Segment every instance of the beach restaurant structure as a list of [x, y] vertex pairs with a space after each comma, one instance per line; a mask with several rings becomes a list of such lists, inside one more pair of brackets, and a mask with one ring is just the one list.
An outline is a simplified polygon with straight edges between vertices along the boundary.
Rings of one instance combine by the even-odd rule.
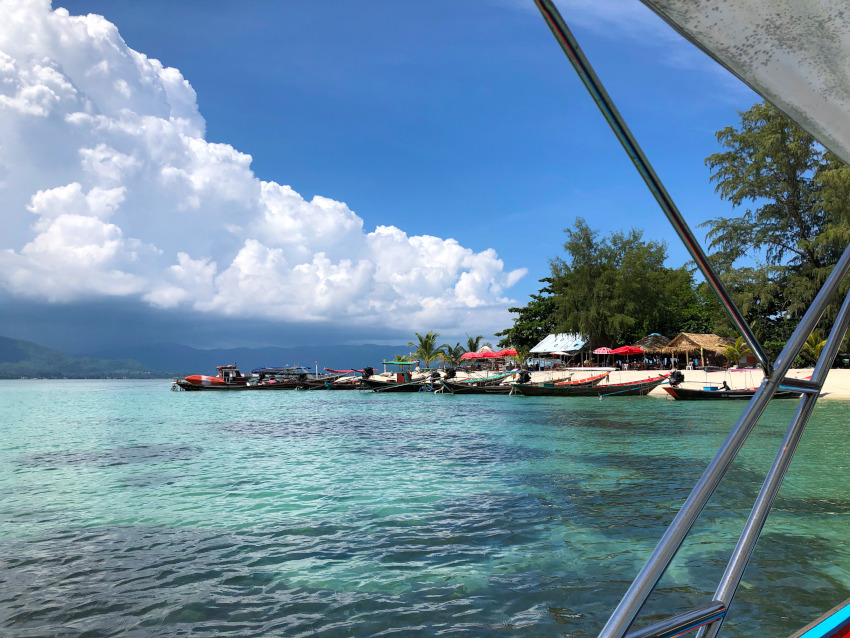
[[555, 357], [573, 357], [581, 353], [581, 351], [587, 344], [587, 338], [575, 333], [558, 333], [556, 334], [550, 334], [530, 350], [531, 355]]
[[[663, 352], [676, 357], [685, 354], [685, 367], [691, 366], [691, 359], [698, 358], [700, 367], [705, 367], [705, 356], [716, 360], [719, 355], [725, 359], [725, 348], [735, 344], [733, 339], [711, 334], [681, 333], [671, 340]], [[736, 364], [739, 362], [730, 362]]]

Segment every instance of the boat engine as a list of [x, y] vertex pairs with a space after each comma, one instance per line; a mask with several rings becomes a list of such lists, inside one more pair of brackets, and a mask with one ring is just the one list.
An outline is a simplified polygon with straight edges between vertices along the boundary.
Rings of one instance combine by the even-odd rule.
[[681, 384], [684, 380], [684, 374], [678, 370], [674, 370], [670, 375], [668, 380], [671, 387], [676, 387]]
[[521, 370], [517, 377], [517, 383], [528, 383], [531, 381], [531, 377], [530, 373], [526, 370]]
[[372, 367], [365, 367], [362, 372], [361, 375], [363, 379], [367, 379], [374, 375], [374, 368]]
[[445, 371], [445, 379], [452, 379], [456, 377], [456, 370], [453, 368], [446, 368]]
[[439, 372], [435, 370], [436, 371], [432, 371], [430, 375], [430, 379], [433, 380], [439, 379], [441, 376]]

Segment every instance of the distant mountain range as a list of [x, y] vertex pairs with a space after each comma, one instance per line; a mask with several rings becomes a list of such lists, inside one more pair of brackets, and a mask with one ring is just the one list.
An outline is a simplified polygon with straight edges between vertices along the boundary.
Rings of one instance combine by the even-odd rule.
[[308, 346], [218, 349], [199, 349], [177, 344], [162, 343], [137, 347], [115, 348], [86, 353], [86, 356], [101, 359], [128, 359], [136, 361], [150, 369], [173, 372], [177, 377], [189, 374], [215, 374], [215, 366], [235, 363], [244, 372], [263, 366], [303, 366], [314, 370], [317, 364], [320, 372], [325, 368], [342, 369], [359, 369], [365, 366], [379, 367], [384, 360], [392, 360], [396, 355], [407, 354], [412, 350], [407, 345], [385, 346], [370, 344], [354, 346]]
[[0, 337], [0, 379], [28, 377], [49, 378], [154, 378], [164, 376], [134, 360], [123, 359], [117, 360], [108, 360], [85, 357], [76, 357], [38, 345], [32, 342]]
[[371, 344], [355, 346], [311, 346], [219, 349], [198, 349], [176, 344], [154, 344], [144, 346], [106, 349], [74, 356], [44, 347], [32, 342], [0, 337], [0, 378], [8, 379], [26, 377], [55, 378], [105, 378], [110, 377], [145, 378], [163, 378], [193, 374], [215, 374], [215, 366], [235, 363], [244, 371], [263, 366], [302, 366], [314, 369], [317, 364], [320, 371], [326, 368], [343, 369], [360, 368], [370, 365], [380, 370], [381, 362], [409, 352], [408, 346], [382, 346]]

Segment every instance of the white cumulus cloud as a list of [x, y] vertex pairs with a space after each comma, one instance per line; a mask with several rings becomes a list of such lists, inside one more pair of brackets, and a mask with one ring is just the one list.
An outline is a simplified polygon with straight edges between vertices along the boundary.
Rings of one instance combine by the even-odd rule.
[[0, 169], [0, 186], [5, 230], [0, 241], [0, 287], [17, 296], [56, 302], [105, 297], [141, 300], [159, 309], [187, 309], [198, 313], [410, 329], [469, 330], [467, 321], [483, 308], [499, 310], [496, 327], [507, 322], [507, 291], [526, 271], [507, 272], [493, 249], [475, 253], [452, 239], [409, 235], [393, 225], [364, 230], [363, 220], [344, 203], [317, 195], [308, 201], [286, 184], [260, 181], [251, 170], [251, 157], [227, 144], [208, 143], [193, 88], [180, 72], [127, 47], [114, 24], [97, 15], [75, 16], [45, 0], [0, 0]]

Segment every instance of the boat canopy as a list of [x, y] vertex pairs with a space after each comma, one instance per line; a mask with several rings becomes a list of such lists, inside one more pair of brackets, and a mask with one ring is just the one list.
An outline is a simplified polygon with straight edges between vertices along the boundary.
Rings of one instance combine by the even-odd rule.
[[418, 365], [418, 361], [384, 361], [383, 363], [386, 365], [412, 366]]
[[307, 372], [310, 372], [310, 369], [302, 366], [289, 366], [285, 367], [263, 367], [252, 369], [252, 374], [299, 374]]
[[558, 333], [556, 334], [550, 334], [530, 350], [531, 353], [538, 354], [574, 354], [579, 351], [586, 345], [587, 339], [578, 334], [572, 333]]
[[686, 0], [641, 0], [674, 28], [782, 111], [821, 143], [850, 165], [850, 20], [847, 0], [725, 0], [721, 2]]

